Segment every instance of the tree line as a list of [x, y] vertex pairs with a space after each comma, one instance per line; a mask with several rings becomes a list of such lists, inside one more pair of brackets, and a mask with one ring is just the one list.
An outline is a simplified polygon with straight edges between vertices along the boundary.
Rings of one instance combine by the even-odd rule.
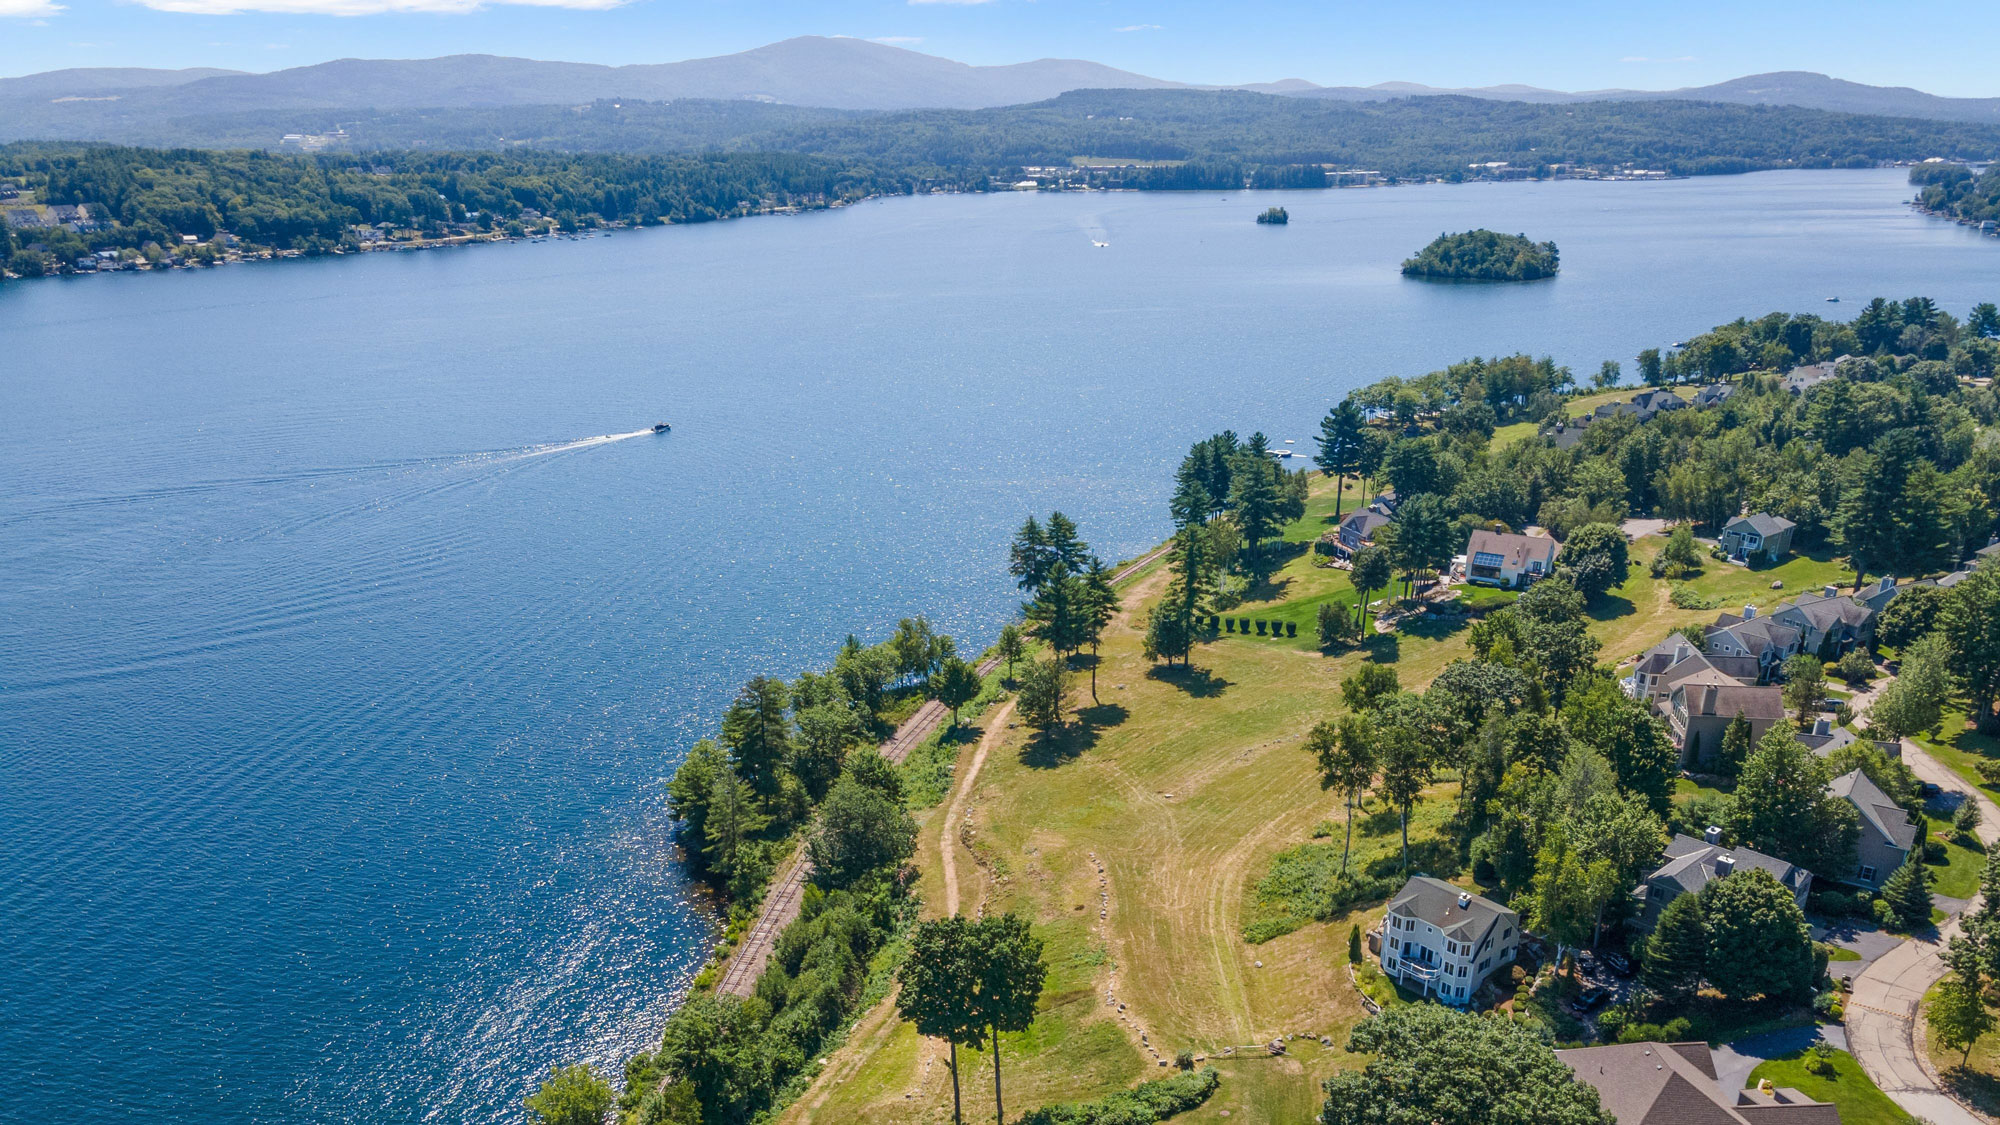
[[205, 243], [226, 231], [247, 247], [320, 252], [355, 243], [350, 227], [383, 224], [440, 235], [449, 228], [520, 233], [530, 211], [568, 231], [614, 222], [637, 225], [701, 222], [747, 214], [765, 206], [819, 207], [873, 195], [908, 192], [910, 180], [868, 164], [787, 153], [562, 156], [544, 152], [278, 155], [259, 151], [172, 150], [26, 142], [0, 146], [0, 182], [12, 182], [48, 204], [85, 204], [111, 226], [77, 232], [65, 228], [11, 230], [0, 223], [0, 247], [12, 272], [32, 277], [74, 257], [106, 248], [144, 252], [151, 258], [178, 251], [186, 235]]
[[1554, 242], [1535, 243], [1524, 235], [1505, 235], [1489, 230], [1480, 229], [1452, 234], [1442, 234], [1401, 265], [1403, 276], [1449, 280], [1513, 281], [1534, 280], [1554, 276], [1559, 270], [1559, 253]]
[[1911, 168], [1910, 183], [1920, 188], [1917, 201], [1925, 210], [1969, 223], [2000, 220], [2000, 164], [1989, 165], [1984, 172], [1975, 174], [1971, 169], [1959, 164], [1921, 164]]

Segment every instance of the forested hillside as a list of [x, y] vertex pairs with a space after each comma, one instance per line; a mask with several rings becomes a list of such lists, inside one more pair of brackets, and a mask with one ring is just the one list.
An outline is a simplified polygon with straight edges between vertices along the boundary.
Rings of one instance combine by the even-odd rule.
[[[160, 150], [27, 144], [0, 147], [0, 180], [23, 185], [47, 204], [84, 204], [105, 227], [0, 230], [0, 246], [14, 272], [30, 276], [88, 251], [108, 248], [159, 251], [190, 235], [205, 242], [224, 230], [248, 245], [322, 251], [349, 239], [352, 227], [389, 223], [392, 227], [441, 232], [448, 224], [477, 231], [519, 230], [522, 217], [539, 214], [568, 229], [610, 221], [638, 224], [701, 222], [779, 206], [818, 207], [843, 200], [910, 190], [908, 181], [862, 164], [788, 154], [715, 154], [643, 157], [611, 155], [567, 157], [543, 153], [293, 157], [243, 151]], [[30, 241], [42, 243], [42, 252], [24, 249]]]

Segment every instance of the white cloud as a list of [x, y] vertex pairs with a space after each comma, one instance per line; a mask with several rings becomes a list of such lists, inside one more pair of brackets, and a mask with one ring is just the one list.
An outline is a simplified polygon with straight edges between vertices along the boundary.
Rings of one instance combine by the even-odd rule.
[[1620, 61], [1624, 63], [1643, 64], [1657, 64], [1690, 63], [1698, 61], [1695, 56], [1660, 57], [1634, 56], [1625, 56]]
[[[391, 13], [464, 14], [497, 4], [504, 4], [589, 10], [603, 10], [621, 6], [627, 0], [137, 0], [145, 6], [157, 10], [185, 14], [217, 15], [256, 12], [303, 15], [362, 16]], [[0, 0], [1, 6], [23, 0]]]
[[1163, 30], [1162, 25], [1152, 24], [1137, 24], [1113, 28], [1115, 32], [1124, 33]]
[[64, 10], [64, 6], [48, 0], [0, 0], [0, 18], [25, 18], [29, 19], [50, 16]]
[[925, 40], [921, 36], [883, 36], [873, 38], [868, 41], [880, 44], [896, 46], [904, 46], [920, 44]]

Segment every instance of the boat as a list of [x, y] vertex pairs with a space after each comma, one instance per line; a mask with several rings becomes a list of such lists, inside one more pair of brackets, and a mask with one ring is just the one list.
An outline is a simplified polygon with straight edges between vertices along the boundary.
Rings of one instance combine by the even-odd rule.
[[1827, 303], [1839, 303], [1840, 298], [1836, 297], [1829, 297], [1825, 299]]
[[658, 434], [670, 432], [671, 428], [670, 425], [664, 422], [657, 422], [651, 428], [651, 433]]

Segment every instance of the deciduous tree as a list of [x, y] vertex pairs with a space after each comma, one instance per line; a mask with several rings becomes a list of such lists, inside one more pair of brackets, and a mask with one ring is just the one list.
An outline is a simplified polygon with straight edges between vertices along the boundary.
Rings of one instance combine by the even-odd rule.
[[1708, 885], [1701, 894], [1709, 935], [1709, 956], [1705, 976], [1719, 990], [1735, 1000], [1761, 995], [1794, 1000], [1809, 997], [1817, 967], [1807, 924], [1792, 891], [1779, 883], [1767, 870], [1751, 869], [1737, 872]]
[[1305, 749], [1315, 757], [1320, 772], [1322, 789], [1340, 793], [1345, 801], [1345, 837], [1343, 845], [1342, 874], [1347, 874], [1351, 848], [1352, 831], [1356, 801], [1372, 782], [1376, 767], [1375, 734], [1366, 714], [1349, 713], [1334, 723], [1322, 720], [1309, 733]]
[[933, 921], [918, 921], [911, 934], [909, 952], [898, 970], [899, 989], [896, 1000], [899, 1015], [914, 1024], [919, 1035], [945, 1039], [949, 1046], [949, 1064], [954, 1096], [954, 1123], [962, 1122], [960, 1077], [956, 1051], [960, 1045], [976, 1048], [984, 1043], [987, 1029], [978, 1006], [980, 950], [975, 943], [975, 926], [960, 915], [953, 915]]
[[1024, 1031], [1031, 1025], [1046, 977], [1042, 939], [1032, 934], [1027, 920], [1011, 913], [992, 915], [973, 924], [971, 938], [979, 952], [976, 1012], [991, 1038], [995, 1065], [996, 1122], [1005, 1125], [1001, 1085], [1000, 1033]]
[[1601, 1108], [1597, 1089], [1581, 1082], [1533, 1027], [1510, 1020], [1453, 1011], [1441, 1005], [1393, 1006], [1357, 1025], [1345, 1048], [1370, 1059], [1360, 1071], [1345, 1071], [1323, 1082], [1327, 1097], [1318, 1120], [1326, 1125], [1611, 1125], [1613, 1118]]

